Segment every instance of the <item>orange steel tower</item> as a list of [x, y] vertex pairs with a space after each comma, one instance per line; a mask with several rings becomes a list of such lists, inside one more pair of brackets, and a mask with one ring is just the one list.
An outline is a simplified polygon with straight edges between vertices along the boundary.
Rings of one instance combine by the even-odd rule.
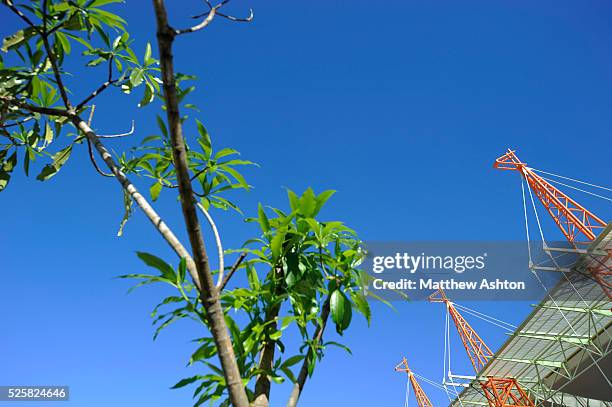
[[413, 373], [408, 366], [406, 358], [404, 357], [402, 362], [395, 367], [395, 371], [400, 372], [404, 372], [408, 374], [409, 379], [414, 391], [417, 401], [418, 407], [433, 407], [433, 405], [418, 383]]
[[[428, 297], [430, 302], [440, 302], [445, 304], [450, 315], [454, 323], [475, 371], [477, 375], [487, 363], [493, 355], [493, 353], [480, 337], [457, 310], [453, 304], [448, 298], [443, 290], [438, 290]], [[496, 407], [504, 407], [508, 406], [521, 407], [534, 407], [534, 404], [528, 396], [526, 392], [522, 389], [516, 379], [511, 378], [487, 377], [480, 385], [487, 399], [489, 406]]]
[[[606, 227], [606, 223], [565, 194], [553, 186], [537, 174], [524, 163], [520, 161], [513, 150], [508, 149], [507, 153], [496, 159], [494, 164], [494, 168], [502, 170], [514, 170], [519, 172], [525, 179], [532, 190], [545, 207], [565, 236], [570, 243], [588, 243], [595, 239], [597, 231]], [[581, 236], [586, 238], [586, 242], [581, 242], [577, 239]]]
[[[592, 242], [596, 237], [596, 232], [606, 227], [606, 223], [538, 175], [524, 163], [520, 161], [513, 150], [508, 149], [507, 153], [496, 159], [494, 168], [505, 170], [514, 170], [520, 173], [547, 210], [568, 241], [575, 246], [579, 243], [583, 244]], [[612, 258], [612, 250], [607, 249], [607, 255], [593, 267], [589, 267], [590, 272], [595, 280], [602, 288], [608, 297], [612, 301], [612, 292], [610, 284], [606, 281], [612, 274], [608, 265], [607, 265]], [[581, 237], [587, 241], [577, 240]]]

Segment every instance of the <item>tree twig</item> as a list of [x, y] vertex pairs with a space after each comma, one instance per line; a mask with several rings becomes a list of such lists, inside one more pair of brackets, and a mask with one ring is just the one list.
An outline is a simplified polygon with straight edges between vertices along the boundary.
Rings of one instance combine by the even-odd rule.
[[218, 288], [219, 292], [223, 291], [231, 278], [238, 269], [243, 260], [247, 257], [247, 252], [242, 252], [233, 265], [230, 270], [226, 275], [222, 282]]
[[105, 135], [97, 135], [98, 138], [109, 138], [107, 139], [114, 138], [119, 138], [128, 136], [133, 134], [135, 130], [135, 125], [134, 120], [132, 120], [131, 125], [131, 127], [129, 131], [124, 133]]
[[212, 217], [202, 204], [198, 202], [197, 205], [200, 210], [206, 218], [213, 232], [213, 233], [218, 251], [219, 265], [219, 270], [217, 283], [216, 287], [219, 288], [223, 280], [224, 272], [224, 254], [221, 239], [219, 234], [218, 229]]
[[17, 126], [21, 124], [23, 124], [33, 119], [34, 118], [33, 116], [29, 116], [22, 120], [21, 120], [11, 123], [8, 124], [0, 123], [0, 128], [6, 129], [7, 128]]
[[0, 94], [0, 99], [13, 105], [21, 108], [28, 111], [38, 113], [55, 116], [68, 117], [72, 117], [75, 115], [67, 110], [54, 108], [37, 106], [29, 104], [18, 99], [6, 96], [1, 96]]
[[212, 7], [208, 13], [206, 13], [206, 17], [202, 20], [202, 22], [196, 25], [186, 29], [174, 29], [173, 33], [176, 35], [180, 35], [188, 33], [192, 33], [200, 30], [208, 26], [213, 19], [220, 5]]
[[117, 79], [112, 79], [113, 73], [113, 63], [115, 57], [111, 56], [108, 61], [108, 73], [107, 80], [102, 84], [87, 97], [77, 105], [76, 110], [78, 111], [85, 105], [100, 94], [111, 85], [117, 82]]
[[115, 177], [113, 176], [115, 175], [106, 173], [100, 169], [95, 159], [92, 147], [89, 138], [86, 138], [87, 142], [88, 150], [89, 157], [92, 164], [96, 171], [101, 175], [105, 177]]
[[37, 28], [37, 26], [22, 12], [15, 6], [12, 0], [5, 0], [4, 2], [12, 11], [14, 13], [18, 16], [31, 27], [33, 28]]

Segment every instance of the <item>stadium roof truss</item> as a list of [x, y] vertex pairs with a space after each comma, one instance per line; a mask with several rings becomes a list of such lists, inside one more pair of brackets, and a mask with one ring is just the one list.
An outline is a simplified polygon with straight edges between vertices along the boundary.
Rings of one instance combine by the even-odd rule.
[[[489, 376], [515, 378], [528, 393], [537, 406], [601, 406], [612, 407], [612, 318], [611, 303], [604, 290], [586, 271], [590, 267], [604, 265], [609, 271], [612, 261], [609, 255], [612, 245], [612, 223], [584, 250], [580, 251], [579, 259], [570, 272], [565, 272], [563, 277], [541, 302], [535, 306], [532, 312], [482, 369], [476, 378], [470, 382], [453, 402], [452, 406], [489, 405], [479, 384]], [[612, 281], [607, 280], [608, 286], [612, 286]]]

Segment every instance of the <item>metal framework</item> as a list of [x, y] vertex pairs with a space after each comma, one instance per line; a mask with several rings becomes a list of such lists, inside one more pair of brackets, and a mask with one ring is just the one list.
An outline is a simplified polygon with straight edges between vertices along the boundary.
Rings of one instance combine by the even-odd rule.
[[[519, 172], [527, 182], [529, 186], [547, 210], [570, 244], [590, 244], [596, 237], [599, 232], [606, 227], [606, 223], [538, 175], [524, 163], [520, 161], [513, 150], [508, 149], [507, 153], [496, 159], [494, 168], [505, 170], [514, 170]], [[587, 269], [588, 271], [602, 288], [608, 298], [612, 301], [612, 286], [610, 282], [612, 275], [609, 264], [612, 263], [612, 250], [608, 250], [605, 258]], [[577, 240], [581, 235], [586, 241]]]
[[[453, 304], [448, 298], [443, 290], [438, 290], [428, 297], [430, 302], [440, 302], [445, 304], [451, 316], [463, 343], [465, 349], [469, 357], [477, 375], [487, 364], [494, 354], [475, 331], [457, 310]], [[534, 404], [515, 378], [511, 377], [489, 376], [480, 381], [480, 386], [484, 393], [489, 406], [494, 407], [504, 407], [508, 406], [523, 407], [534, 407]]]
[[545, 207], [557, 225], [570, 243], [585, 243], [577, 240], [581, 236], [586, 238], [586, 243], [589, 243], [595, 239], [597, 233], [606, 226], [605, 222], [583, 207], [564, 193], [553, 186], [537, 174], [524, 163], [520, 161], [513, 150], [508, 149], [507, 153], [496, 159], [494, 164], [494, 168], [502, 170], [511, 170], [518, 171], [525, 179], [530, 187]]
[[[607, 225], [600, 219], [550, 184], [517, 158], [514, 151], [509, 151], [495, 161], [494, 168], [518, 171], [544, 206], [573, 248], [551, 248], [544, 244], [544, 250], [557, 254], [565, 252], [577, 254], [579, 258], [570, 268], [554, 267], [532, 267], [532, 271], [550, 271], [562, 273], [563, 277], [552, 289], [547, 290], [546, 296], [499, 350], [491, 356], [476, 376], [451, 405], [456, 407], [493, 405], [496, 393], [503, 393], [503, 389], [488, 393], [482, 383], [491, 378], [512, 378], [525, 390], [516, 397], [528, 396], [537, 406], [612, 407], [612, 312], [609, 307], [612, 296], [612, 225]], [[499, 386], [510, 386], [500, 381]]]
[[408, 366], [406, 358], [404, 357], [402, 362], [395, 367], [395, 371], [400, 372], [405, 372], [408, 376], [417, 400], [418, 407], [433, 407], [433, 405], [417, 381], [413, 373]]
[[[461, 403], [458, 398], [451, 404], [455, 407], [480, 406], [490, 405], [480, 383], [488, 377], [513, 377], [518, 381], [537, 406], [612, 407], [612, 312], [609, 307], [609, 301], [598, 285], [583, 274], [571, 272], [554, 287], [543, 301], [534, 306], [534, 310], [494, 355], [473, 381], [460, 394]], [[596, 244], [598, 250], [611, 244], [612, 227], [608, 227]], [[594, 261], [588, 254], [584, 254], [585, 266]]]

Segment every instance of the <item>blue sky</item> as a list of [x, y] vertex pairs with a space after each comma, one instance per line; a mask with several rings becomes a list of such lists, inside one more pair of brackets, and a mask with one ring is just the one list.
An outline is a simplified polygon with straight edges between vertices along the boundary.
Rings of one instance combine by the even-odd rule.
[[[203, 109], [198, 117], [205, 122], [217, 147], [233, 147], [262, 167], [247, 171], [254, 191], [234, 196], [248, 215], [255, 212], [257, 203], [286, 206], [284, 187], [338, 190], [322, 216], [345, 221], [368, 240], [426, 240], [430, 239], [517, 240], [524, 236], [518, 175], [492, 170], [492, 161], [510, 146], [517, 149], [520, 157], [535, 167], [609, 185], [612, 120], [612, 83], [611, 6], [609, 2], [527, 1], [404, 2], [297, 2], [233, 0], [230, 9], [238, 15], [253, 6], [256, 17], [252, 24], [232, 24], [219, 19], [206, 31], [180, 38], [175, 49], [177, 70], [200, 76], [193, 101]], [[152, 251], [174, 262], [174, 257], [141, 214], [135, 213], [121, 238], [115, 236], [122, 213], [122, 197], [117, 182], [96, 176], [81, 148], [57, 177], [44, 184], [17, 174], [0, 198], [3, 217], [0, 232], [0, 313], [4, 326], [0, 333], [0, 384], [70, 384], [73, 406], [190, 405], [191, 390], [168, 390], [179, 379], [199, 372], [184, 366], [199, 328], [181, 322], [153, 341], [149, 312], [164, 291], [154, 287], [126, 294], [129, 284], [113, 277], [143, 270], [133, 251]], [[353, 356], [332, 348], [307, 386], [300, 405], [308, 407], [331, 405], [345, 406], [402, 405], [405, 379], [392, 370], [405, 354], [416, 372], [433, 379], [441, 378], [444, 313], [441, 304], [396, 303], [397, 312], [375, 303], [371, 328], [358, 318], [344, 340], [353, 348]], [[94, 125], [102, 133], [120, 132], [136, 120], [137, 138], [155, 133], [154, 107], [136, 110], [137, 99], [114, 95], [99, 98]], [[114, 9], [129, 21], [129, 30], [141, 48], [155, 36], [150, 2], [130, 1]], [[226, 247], [237, 247], [255, 232], [235, 214], [217, 214]], [[529, 311], [528, 303], [478, 303], [471, 306], [512, 323], [520, 322]], [[201, 1], [168, 1], [173, 20], [185, 26], [201, 8]], [[166, 221], [178, 231], [183, 227], [180, 210], [171, 195], [163, 193], [158, 206]], [[475, 323], [482, 337], [496, 350], [505, 337], [497, 328]], [[86, 94], [98, 81], [81, 75], [68, 79], [75, 94]], [[19, 28], [14, 17], [0, 9], [0, 34], [7, 35]], [[576, 197], [606, 220], [610, 218], [610, 207], [583, 196]], [[455, 343], [456, 373], [471, 374], [464, 355]], [[272, 406], [283, 406], [289, 389], [283, 385], [273, 392]], [[422, 385], [437, 406], [447, 402], [444, 392]], [[122, 141], [115, 148], [126, 147], [131, 141]]]

